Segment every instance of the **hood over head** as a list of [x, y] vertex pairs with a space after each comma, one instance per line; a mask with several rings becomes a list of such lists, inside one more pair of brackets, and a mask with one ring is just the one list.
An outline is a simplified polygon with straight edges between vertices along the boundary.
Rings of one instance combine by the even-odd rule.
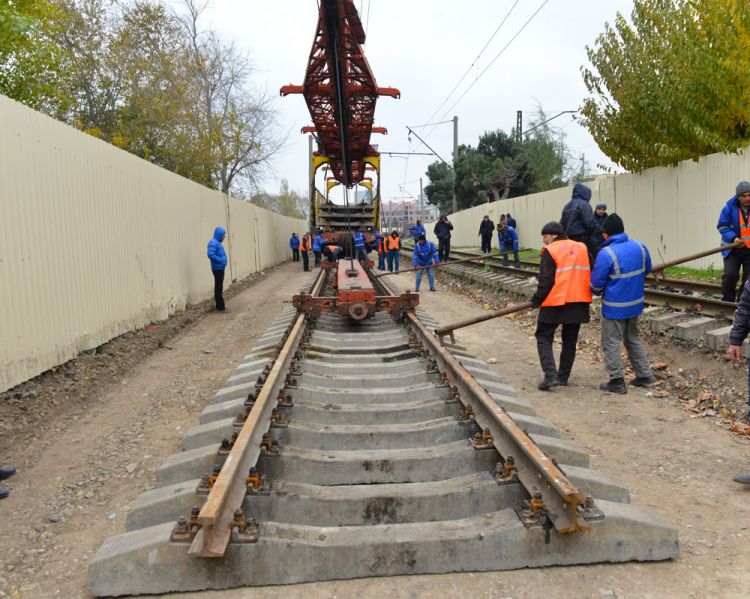
[[573, 189], [572, 195], [572, 199], [578, 198], [583, 200], [587, 202], [590, 201], [592, 193], [591, 189], [581, 183], [577, 183]]
[[226, 233], [225, 229], [223, 227], [217, 226], [215, 229], [214, 233], [213, 238], [221, 242], [222, 238]]

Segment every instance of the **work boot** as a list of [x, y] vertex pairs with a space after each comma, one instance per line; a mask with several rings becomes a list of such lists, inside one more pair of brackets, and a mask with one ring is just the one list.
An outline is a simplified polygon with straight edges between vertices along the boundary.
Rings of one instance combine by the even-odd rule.
[[625, 384], [624, 378], [620, 377], [618, 378], [612, 379], [605, 383], [599, 385], [600, 390], [607, 391], [612, 393], [621, 394], [627, 394], [627, 388]]
[[750, 473], [744, 473], [746, 474], [741, 474], [734, 477], [733, 480], [736, 482], [750, 485]]
[[430, 291], [435, 292], [436, 290], [436, 288], [432, 287], [434, 288], [430, 288]]
[[653, 375], [646, 377], [637, 377], [633, 378], [629, 381], [630, 385], [640, 387], [647, 387], [656, 382], [657, 378]]
[[3, 480], [8, 478], [12, 476], [16, 473], [16, 468], [14, 467], [0, 467], [0, 480]]
[[564, 386], [568, 386], [569, 374], [566, 374], [558, 373], [558, 381], [559, 385]]
[[10, 494], [10, 488], [0, 487], [0, 499], [4, 499], [5, 498]]
[[556, 375], [545, 375], [544, 379], [538, 384], [538, 390], [548, 390], [553, 387], [559, 385], [560, 383]]

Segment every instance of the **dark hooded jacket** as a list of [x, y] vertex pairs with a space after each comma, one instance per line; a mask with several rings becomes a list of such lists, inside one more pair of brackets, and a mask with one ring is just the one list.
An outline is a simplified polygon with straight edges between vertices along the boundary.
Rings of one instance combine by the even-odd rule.
[[592, 236], [596, 229], [593, 211], [590, 205], [591, 191], [588, 187], [579, 183], [574, 186], [571, 200], [567, 203], [563, 209], [560, 222], [565, 230], [567, 236], [573, 238], [587, 238]]

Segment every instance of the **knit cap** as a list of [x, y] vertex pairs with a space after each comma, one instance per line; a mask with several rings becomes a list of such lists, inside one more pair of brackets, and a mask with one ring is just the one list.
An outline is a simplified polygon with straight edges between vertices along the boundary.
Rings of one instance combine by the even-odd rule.
[[622, 233], [624, 233], [624, 224], [621, 218], [616, 213], [612, 213], [603, 221], [602, 226], [602, 231], [610, 236]]
[[541, 232], [542, 235], [549, 234], [564, 235], [564, 230], [561, 224], [555, 221], [551, 221], [544, 225]]
[[737, 184], [736, 191], [736, 196], [738, 197], [742, 195], [750, 192], [750, 182], [746, 181], [742, 181]]

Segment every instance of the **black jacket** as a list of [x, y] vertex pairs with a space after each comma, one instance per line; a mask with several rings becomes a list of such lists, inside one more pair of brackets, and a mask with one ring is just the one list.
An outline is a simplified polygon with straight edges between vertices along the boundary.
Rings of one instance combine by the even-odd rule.
[[[530, 301], [535, 308], [540, 306], [538, 318], [539, 322], [554, 324], [586, 323], [590, 320], [589, 308], [590, 304], [586, 302], [578, 302], [565, 304], [561, 306], [554, 306], [540, 307], [555, 285], [556, 265], [549, 252], [544, 251], [541, 257], [537, 289]], [[557, 239], [566, 239], [563, 235]]]
[[451, 232], [453, 229], [453, 224], [448, 222], [438, 221], [434, 227], [434, 234], [440, 239], [451, 239]]
[[604, 221], [608, 215], [606, 212], [604, 216], [598, 216], [594, 211], [593, 217], [595, 225], [595, 229], [593, 235], [594, 240], [597, 242], [600, 248], [605, 241], [602, 235], [603, 225]]
[[480, 225], [479, 234], [483, 237], [492, 237], [495, 230], [495, 225], [491, 219], [485, 220], [483, 219]]
[[745, 339], [750, 331], [750, 280], [748, 280], [743, 287], [738, 306], [734, 316], [732, 327], [730, 331], [730, 337], [729, 341], [730, 345], [742, 346]]
[[591, 191], [587, 186], [579, 183], [574, 186], [572, 198], [563, 209], [560, 222], [564, 229], [568, 237], [577, 238], [587, 238], [593, 236], [596, 228], [593, 211], [590, 205]]
[[508, 216], [507, 219], [507, 224], [512, 227], [517, 231], [518, 230], [516, 221], [512, 216]]

